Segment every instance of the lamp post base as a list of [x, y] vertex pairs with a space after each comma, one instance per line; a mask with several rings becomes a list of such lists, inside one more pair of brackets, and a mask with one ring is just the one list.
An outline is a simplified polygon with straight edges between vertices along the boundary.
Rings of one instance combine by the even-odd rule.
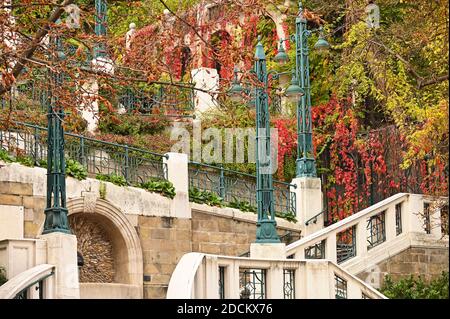
[[263, 219], [262, 221], [257, 222], [256, 239], [256, 243], [280, 243], [280, 240], [276, 230], [276, 221], [267, 219]]
[[45, 216], [44, 228], [42, 234], [47, 234], [57, 232], [68, 234], [72, 234], [71, 233], [68, 222], [68, 210], [65, 208], [48, 208], [44, 210]]

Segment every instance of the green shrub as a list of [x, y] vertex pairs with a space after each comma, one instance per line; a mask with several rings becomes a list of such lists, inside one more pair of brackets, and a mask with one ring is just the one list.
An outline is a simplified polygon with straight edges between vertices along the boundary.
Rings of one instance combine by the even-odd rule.
[[34, 167], [34, 160], [30, 157], [20, 155], [22, 156], [17, 156], [16, 161], [23, 165], [30, 167]]
[[297, 221], [296, 216], [294, 214], [287, 212], [275, 212], [275, 216], [286, 220], [290, 222], [296, 223]]
[[14, 159], [12, 158], [6, 150], [2, 149], [0, 149], [0, 160], [4, 161], [5, 162], [13, 162]]
[[174, 198], [176, 194], [175, 192], [175, 188], [171, 182], [169, 181], [157, 178], [152, 178], [145, 182], [140, 184], [139, 186], [149, 191], [159, 193], [163, 195], [172, 199]]
[[88, 174], [86, 168], [80, 163], [74, 160], [70, 159], [66, 160], [66, 174], [75, 178], [79, 180], [83, 180], [86, 179]]
[[222, 198], [215, 193], [214, 192], [198, 190], [200, 189], [194, 187], [189, 189], [189, 200], [196, 203], [202, 204], [206, 204], [212, 206], [216, 206], [221, 207], [223, 206], [223, 202]]
[[38, 166], [40, 167], [47, 168], [47, 160], [42, 159], [38, 161]]
[[449, 299], [449, 272], [442, 272], [440, 277], [428, 283], [424, 282], [420, 275], [417, 279], [412, 275], [407, 278], [401, 279], [396, 282], [395, 283], [388, 274], [385, 278], [384, 284], [380, 291], [386, 296], [391, 299]]
[[257, 211], [257, 207], [253, 206], [247, 201], [240, 201], [235, 199], [234, 201], [227, 204], [228, 207], [235, 208], [240, 210], [244, 212], [251, 212], [256, 213]]
[[133, 136], [143, 134], [154, 134], [162, 132], [169, 123], [168, 119], [163, 116], [145, 116], [141, 115], [125, 114], [118, 116], [115, 114], [104, 114], [100, 119], [98, 129], [103, 133], [111, 133], [126, 136]]
[[7, 280], [5, 270], [4, 268], [0, 266], [0, 286], [4, 284]]
[[114, 184], [120, 186], [127, 186], [128, 184], [126, 180], [123, 176], [112, 173], [113, 174], [98, 174], [96, 175], [96, 179], [113, 183]]

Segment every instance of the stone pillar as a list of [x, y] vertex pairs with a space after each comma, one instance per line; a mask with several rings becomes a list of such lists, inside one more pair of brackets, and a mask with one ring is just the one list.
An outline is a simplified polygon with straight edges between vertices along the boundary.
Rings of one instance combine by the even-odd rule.
[[170, 213], [172, 217], [185, 218], [191, 218], [191, 211], [189, 201], [189, 197], [188, 188], [189, 184], [188, 171], [188, 158], [187, 154], [179, 153], [166, 153], [168, 156], [168, 158], [164, 158], [164, 161], [167, 165], [167, 177], [170, 182], [174, 185], [176, 194], [171, 204]]
[[275, 259], [277, 260], [282, 259], [286, 259], [286, 245], [283, 243], [251, 243], [250, 248], [250, 258], [255, 259]]
[[82, 101], [79, 107], [82, 116], [87, 122], [87, 128], [88, 132], [93, 133], [97, 129], [98, 121], [98, 111], [99, 111], [97, 98], [99, 89], [97, 80], [94, 78], [89, 78], [87, 82], [83, 84], [82, 89]]
[[[194, 69], [190, 73], [195, 84], [195, 88], [213, 92], [217, 92], [219, 88], [219, 76], [216, 69], [200, 67], [202, 68]], [[194, 97], [195, 113], [198, 115], [211, 109], [216, 107], [216, 94], [195, 90], [194, 93]]]
[[56, 293], [55, 296], [56, 299], [80, 299], [79, 280], [77, 262], [77, 240], [75, 235], [71, 235], [58, 232], [51, 233], [39, 236], [40, 239], [46, 240], [47, 244], [47, 263], [55, 266]]
[[[298, 186], [292, 190], [296, 193], [296, 199], [297, 219], [300, 224], [304, 226], [304, 230], [302, 235], [306, 236], [315, 232], [323, 228], [324, 218], [323, 214], [319, 214], [323, 211], [323, 203], [320, 178], [301, 177], [293, 179], [292, 184]], [[314, 216], [318, 217], [311, 220]], [[304, 224], [308, 221], [308, 225]]]

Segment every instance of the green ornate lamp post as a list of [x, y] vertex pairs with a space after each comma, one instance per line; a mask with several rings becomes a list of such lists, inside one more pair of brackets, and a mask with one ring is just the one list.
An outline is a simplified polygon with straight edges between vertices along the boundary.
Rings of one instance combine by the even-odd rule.
[[[329, 49], [329, 44], [324, 38], [322, 34], [322, 29], [312, 30], [307, 30], [307, 21], [303, 14], [302, 2], [300, 0], [299, 5], [299, 12], [296, 18], [296, 29], [295, 34], [291, 36], [291, 40], [295, 42], [296, 46], [296, 76], [302, 89], [305, 93], [299, 102], [297, 108], [297, 143], [296, 177], [317, 177], [316, 166], [313, 149], [312, 136], [311, 101], [311, 93], [309, 67], [309, 58], [308, 39], [311, 34], [316, 31], [320, 31], [320, 35], [318, 40], [314, 46], [315, 50], [323, 51]], [[287, 57], [283, 50], [276, 55], [275, 60], [282, 60], [286, 61]], [[282, 42], [288, 39], [282, 39], [280, 45], [282, 49]]]
[[[48, 147], [47, 152], [47, 191], [44, 228], [43, 229], [43, 234], [55, 232], [60, 232], [70, 234], [70, 230], [67, 216], [68, 212], [66, 205], [65, 159], [64, 158], [64, 133], [62, 123], [65, 115], [63, 107], [54, 93], [54, 89], [62, 86], [63, 73], [56, 71], [51, 71], [50, 74], [53, 93], [51, 97], [48, 109], [48, 132], [47, 143]], [[62, 47], [62, 41], [58, 36], [53, 39], [55, 45], [58, 59], [63, 59], [64, 55]]]
[[[95, 8], [96, 12], [95, 17], [95, 32], [96, 36], [101, 37], [107, 36], [106, 35], [107, 13], [107, 0], [95, 0]], [[105, 43], [97, 43], [94, 48], [94, 58], [105, 57], [106, 55], [106, 48]]]
[[[270, 118], [268, 98], [268, 85], [269, 75], [273, 73], [275, 78], [279, 75], [272, 72], [267, 72], [266, 63], [266, 58], [263, 46], [259, 40], [255, 52], [255, 62], [253, 71], [258, 81], [258, 85], [253, 89], [253, 93], [256, 110], [256, 186], [257, 218], [256, 243], [281, 243], [276, 230], [276, 224], [274, 206], [272, 172], [273, 174], [271, 155], [271, 143]], [[246, 90], [240, 86], [237, 76], [238, 70], [235, 68], [235, 76], [229, 93], [233, 100], [238, 100]], [[303, 92], [293, 79], [292, 85], [286, 90], [293, 96], [299, 99]]]

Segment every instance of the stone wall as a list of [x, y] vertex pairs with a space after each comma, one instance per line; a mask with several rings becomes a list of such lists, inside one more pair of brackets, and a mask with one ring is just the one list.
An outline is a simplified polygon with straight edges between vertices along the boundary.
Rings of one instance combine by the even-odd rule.
[[165, 298], [167, 288], [171, 275], [179, 260], [184, 254], [192, 251], [191, 234], [191, 220], [171, 217], [159, 217], [139, 216], [138, 221], [138, 232], [141, 242], [143, 252], [144, 272], [144, 298]]
[[46, 204], [46, 200], [44, 196], [37, 196], [33, 195], [33, 185], [30, 183], [24, 183], [4, 181], [0, 181], [0, 205], [22, 206], [24, 209], [24, 238], [36, 238], [38, 234], [40, 225], [44, 222], [44, 211]]
[[411, 275], [418, 276], [420, 275], [424, 280], [428, 282], [440, 276], [443, 271], [449, 272], [449, 249], [447, 248], [435, 247], [410, 247], [398, 254], [385, 260], [377, 265], [357, 275], [361, 279], [377, 288], [381, 287], [383, 285], [385, 275], [389, 274], [394, 282], [407, 277]]
[[[255, 241], [256, 231], [256, 223], [248, 220], [244, 220], [234, 217], [213, 215], [213, 214], [196, 211], [192, 211], [192, 250], [212, 254], [235, 256], [239, 256], [249, 252], [251, 243]], [[278, 233], [285, 243], [289, 243], [300, 238], [300, 231], [281, 227], [278, 227]], [[257, 216], [251, 213], [246, 213], [253, 217]]]

